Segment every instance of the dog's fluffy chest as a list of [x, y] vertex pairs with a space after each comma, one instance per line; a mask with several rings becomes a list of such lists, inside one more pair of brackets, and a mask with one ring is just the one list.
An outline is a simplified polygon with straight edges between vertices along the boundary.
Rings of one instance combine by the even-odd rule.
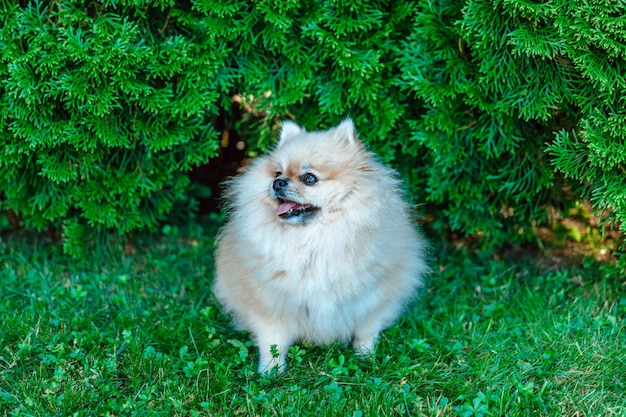
[[300, 338], [319, 344], [327, 344], [334, 340], [349, 341], [356, 322], [372, 304], [375, 293], [368, 291], [373, 277], [360, 265], [348, 265], [344, 262], [332, 263], [320, 263], [315, 256], [311, 256], [294, 266], [293, 258], [289, 263], [291, 267], [267, 272], [265, 279], [260, 282], [260, 290], [264, 293], [263, 300], [275, 319], [291, 323], [293, 333], [298, 334]]

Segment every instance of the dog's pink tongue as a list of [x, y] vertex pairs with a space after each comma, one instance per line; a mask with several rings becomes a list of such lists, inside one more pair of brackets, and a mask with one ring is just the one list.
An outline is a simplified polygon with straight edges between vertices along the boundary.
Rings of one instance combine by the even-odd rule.
[[276, 211], [276, 215], [281, 215], [288, 212], [293, 208], [297, 206], [299, 206], [299, 204], [294, 202], [289, 201], [283, 202], [285, 203], [280, 204]]

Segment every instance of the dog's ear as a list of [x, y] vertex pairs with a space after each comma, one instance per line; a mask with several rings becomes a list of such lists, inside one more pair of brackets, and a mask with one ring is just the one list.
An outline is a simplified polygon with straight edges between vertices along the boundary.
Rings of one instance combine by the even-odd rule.
[[355, 127], [353, 122], [351, 118], [347, 118], [343, 121], [335, 128], [333, 133], [335, 138], [338, 142], [342, 142], [350, 146], [363, 147], [363, 144], [359, 138]]
[[351, 118], [347, 118], [335, 128], [335, 135], [338, 139], [340, 138], [346, 140], [351, 144], [357, 140], [354, 123]]
[[280, 145], [300, 134], [305, 132], [305, 129], [293, 122], [288, 120], [283, 122], [282, 125], [281, 132], [280, 132], [278, 145]]

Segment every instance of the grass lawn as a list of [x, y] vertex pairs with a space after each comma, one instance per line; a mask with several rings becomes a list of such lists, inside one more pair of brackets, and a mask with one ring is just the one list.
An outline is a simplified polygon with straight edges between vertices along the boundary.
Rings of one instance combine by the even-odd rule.
[[609, 279], [601, 271], [601, 265], [589, 260], [568, 268], [548, 268], [530, 257], [518, 256], [511, 260], [444, 247], [436, 248], [427, 290], [396, 326], [383, 333], [373, 360], [359, 361], [348, 348], [300, 345], [290, 350], [289, 369], [282, 375], [260, 376], [254, 372], [258, 355], [246, 334], [235, 332], [212, 297], [212, 234], [197, 228], [185, 237], [176, 233], [139, 240], [131, 247], [80, 264], [63, 255], [58, 246], [14, 236], [0, 240], [0, 416], [222, 416], [229, 415], [342, 416], [626, 416], [626, 299], [624, 279]]

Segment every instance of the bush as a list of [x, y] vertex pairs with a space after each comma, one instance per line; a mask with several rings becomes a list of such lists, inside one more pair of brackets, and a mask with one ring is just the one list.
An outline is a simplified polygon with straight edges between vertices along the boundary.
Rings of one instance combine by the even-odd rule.
[[405, 44], [403, 63], [403, 86], [425, 102], [426, 113], [412, 120], [414, 142], [423, 143], [431, 152], [433, 163], [427, 167], [430, 200], [443, 205], [452, 226], [467, 233], [484, 233], [495, 243], [515, 239], [515, 229], [521, 238], [533, 236], [531, 226], [547, 219], [548, 204], [561, 208], [581, 197], [563, 194], [562, 176], [579, 180], [582, 187], [569, 181], [583, 197], [591, 199], [598, 210], [610, 209], [609, 219], [626, 231], [625, 175], [626, 145], [626, 121], [624, 68], [626, 55], [626, 27], [623, 22], [626, 5], [612, 2], [559, 1], [538, 3], [526, 0], [491, 1], [475, 0], [462, 2], [442, 0], [421, 3], [410, 39]]
[[123, 233], [138, 229], [153, 229], [185, 194], [189, 181], [186, 172], [215, 155], [219, 147], [212, 121], [219, 112], [220, 91], [229, 79], [217, 75], [228, 55], [227, 47], [208, 35], [197, 22], [175, 12], [140, 4], [113, 7], [112, 3], [61, 1], [57, 2], [26, 2], [25, 6], [3, 1], [0, 11], [0, 76], [3, 80], [0, 107], [1, 136], [0, 167], [2, 207], [18, 212], [25, 226], [42, 229], [49, 225], [61, 226], [67, 251], [79, 254], [83, 246], [84, 232], [114, 229]]
[[548, 207], [565, 207], [580, 197], [564, 191], [564, 177], [583, 182], [582, 195], [592, 198], [598, 208], [612, 208], [615, 221], [623, 220], [624, 104], [624, 83], [620, 71], [624, 64], [624, 7], [608, 2], [557, 1], [538, 4], [529, 0], [333, 1], [158, 1], [88, 2], [65, 0], [47, 3], [2, 4], [0, 11], [0, 74], [3, 78], [0, 117], [2, 123], [0, 164], [2, 208], [18, 212], [27, 227], [62, 226], [68, 251], [79, 253], [84, 232], [112, 229], [126, 231], [154, 227], [181, 201], [193, 209], [187, 172], [217, 155], [223, 121], [233, 119], [233, 99], [244, 108], [244, 119], [226, 126], [247, 138], [249, 156], [270, 147], [280, 120], [290, 117], [310, 129], [324, 129], [351, 115], [364, 140], [386, 162], [394, 164], [408, 180], [414, 200], [431, 202], [424, 210], [438, 214], [436, 225], [483, 237], [489, 245], [532, 239], [535, 225], [547, 221]]
[[[406, 31], [411, 3], [357, 2], [341, 4], [259, 1], [220, 2], [204, 1], [182, 4], [172, 1], [89, 2], [66, 0], [19, 5], [3, 2], [0, 11], [0, 75], [3, 79], [0, 103], [0, 121], [7, 127], [1, 134], [0, 166], [2, 207], [19, 213], [24, 226], [42, 229], [50, 225], [62, 228], [66, 250], [80, 255], [86, 237], [98, 231], [152, 229], [185, 197], [189, 186], [188, 171], [215, 156], [221, 143], [215, 128], [220, 111], [229, 114], [231, 99], [236, 93], [261, 121], [241, 125], [252, 129], [251, 152], [270, 146], [274, 125], [292, 110], [308, 128], [333, 124], [350, 113], [364, 126], [372, 126], [371, 137], [387, 138], [401, 112], [400, 93], [393, 88], [393, 68], [384, 64], [394, 60], [397, 41]], [[404, 134], [380, 141], [378, 149], [388, 161], [393, 159], [394, 149], [403, 143]]]
[[[563, 1], [548, 8], [554, 16], [553, 24], [557, 29], [570, 65], [575, 67], [580, 76], [573, 100], [577, 109], [576, 129], [559, 131], [548, 149], [553, 156], [556, 168], [565, 175], [581, 182], [583, 197], [589, 199], [603, 215], [606, 223], [618, 227], [622, 233], [626, 233], [626, 101], [626, 80], [623, 75], [626, 64], [626, 26], [623, 21], [626, 5], [609, 2], [592, 3]], [[617, 264], [624, 272], [626, 268], [626, 258], [622, 257]], [[555, 13], [560, 7], [565, 13]]]

